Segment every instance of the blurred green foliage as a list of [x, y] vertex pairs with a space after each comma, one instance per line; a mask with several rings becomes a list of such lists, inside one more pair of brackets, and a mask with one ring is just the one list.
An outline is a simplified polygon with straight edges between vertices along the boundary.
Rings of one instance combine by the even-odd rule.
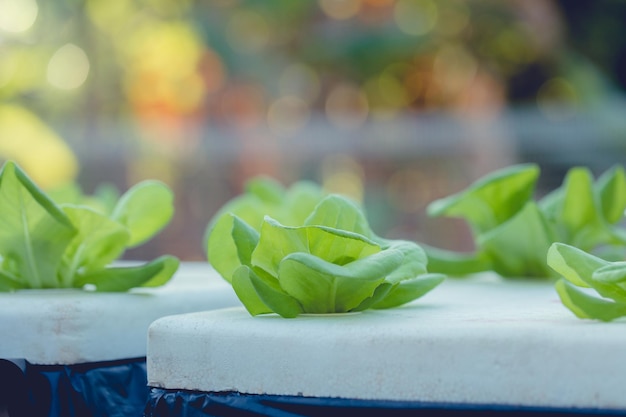
[[[512, 162], [511, 133], [489, 125], [508, 109], [535, 109], [548, 123], [563, 124], [575, 119], [578, 109], [592, 110], [596, 121], [611, 137], [624, 138], [621, 112], [606, 112], [626, 91], [624, 42], [626, 3], [622, 0], [577, 1], [541, 0], [535, 2], [482, 0], [209, 0], [3, 0], [0, 16], [0, 160], [15, 159], [44, 190], [78, 177], [88, 190], [101, 181], [116, 182], [121, 188], [150, 177], [167, 182], [179, 197], [178, 213], [183, 219], [172, 222], [178, 237], [164, 236], [182, 254], [198, 250], [204, 218], [239, 191], [248, 178], [263, 173], [286, 182], [315, 177], [329, 189], [366, 201], [374, 226], [396, 237], [408, 236], [421, 227], [420, 241], [429, 229], [414, 216], [432, 200], [467, 185], [468, 180]], [[433, 143], [433, 150], [458, 133], [457, 160], [430, 156], [421, 143]], [[443, 128], [407, 131], [405, 121], [444, 113]], [[383, 155], [361, 157], [349, 147], [357, 144], [372, 153], [383, 152], [400, 160], [384, 160]], [[316, 167], [300, 155], [311, 151]]]
[[323, 0], [289, 1], [221, 0], [212, 2], [159, 0], [61, 0], [46, 2], [7, 0], [5, 17], [0, 20], [0, 100], [24, 105], [52, 124], [68, 120], [96, 123], [101, 119], [127, 117], [145, 121], [166, 119], [171, 124], [194, 121], [249, 123], [272, 122], [271, 109], [283, 96], [294, 96], [306, 111], [345, 113], [363, 111], [368, 118], [408, 111], [474, 107], [478, 88], [497, 106], [549, 99], [578, 102], [624, 88], [625, 47], [620, 43], [626, 4], [618, 0], [572, 2], [542, 1], [531, 7], [522, 2], [403, 0]]

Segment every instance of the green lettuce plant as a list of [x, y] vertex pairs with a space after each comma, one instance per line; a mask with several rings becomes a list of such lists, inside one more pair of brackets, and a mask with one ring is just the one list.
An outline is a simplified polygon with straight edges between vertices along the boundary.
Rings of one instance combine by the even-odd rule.
[[504, 277], [543, 278], [557, 278], [557, 273], [547, 265], [546, 256], [550, 245], [555, 242], [562, 242], [599, 255], [607, 259], [618, 259], [626, 246], [626, 233], [619, 223], [623, 218], [626, 201], [626, 176], [622, 166], [615, 166], [608, 170], [595, 182], [591, 172], [586, 167], [574, 167], [569, 170], [561, 186], [539, 199], [533, 198], [540, 168], [534, 164], [519, 164], [496, 171], [480, 179], [461, 192], [432, 202], [428, 207], [428, 214], [432, 216], [444, 216], [464, 218], [469, 225], [475, 242], [475, 252], [463, 253], [425, 246], [431, 270], [457, 276], [491, 270]]
[[573, 246], [557, 242], [552, 244], [548, 252], [547, 261], [550, 266], [563, 277], [556, 282], [555, 287], [563, 304], [578, 317], [584, 319], [594, 319], [604, 321], [610, 321], [620, 317], [626, 316], [626, 261], [607, 261]]
[[131, 266], [120, 266], [112, 265], [127, 249], [135, 247], [147, 241], [162, 229], [170, 220], [173, 214], [173, 194], [166, 185], [156, 181], [145, 181], [137, 184], [124, 193], [108, 211], [98, 204], [86, 204], [87, 196], [81, 196], [73, 203], [55, 201], [38, 187], [17, 164], [9, 160], [0, 169], [0, 291], [10, 291], [22, 289], [77, 288], [90, 288], [97, 291], [125, 291], [133, 287], [162, 285], [170, 279], [179, 266], [179, 261], [176, 257], [165, 255], [143, 265]]
[[[212, 222], [208, 232], [207, 255], [210, 263], [225, 280], [231, 283], [235, 292], [249, 313], [254, 316], [274, 312], [285, 318], [292, 318], [304, 313], [319, 314], [351, 312], [395, 307], [421, 297], [444, 280], [444, 274], [428, 274], [426, 254], [418, 244], [407, 241], [382, 239], [373, 233], [360, 206], [346, 197], [334, 194], [312, 193], [307, 203], [303, 200], [288, 197], [301, 192], [303, 184], [299, 183], [280, 192], [284, 200], [275, 200], [269, 207], [262, 199], [242, 197], [236, 204], [228, 205], [232, 211], [221, 211]], [[284, 216], [282, 222], [267, 213], [259, 217], [267, 208], [278, 216]], [[241, 215], [253, 213], [247, 222]], [[256, 185], [272, 183], [265, 179]], [[316, 190], [307, 184], [308, 191]]]

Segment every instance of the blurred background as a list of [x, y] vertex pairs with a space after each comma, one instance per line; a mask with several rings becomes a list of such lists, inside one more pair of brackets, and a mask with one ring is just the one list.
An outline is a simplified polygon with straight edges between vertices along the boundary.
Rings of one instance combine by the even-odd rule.
[[121, 191], [146, 178], [167, 182], [176, 195], [176, 217], [154, 240], [125, 254], [128, 259], [149, 259], [168, 252], [186, 261], [206, 261], [201, 237], [210, 218], [226, 201], [241, 193], [247, 178], [269, 174], [287, 186], [301, 179], [314, 180], [332, 191], [348, 194], [363, 203], [374, 230], [382, 236], [415, 240], [450, 249], [470, 249], [472, 242], [464, 223], [454, 219], [429, 218], [424, 211], [431, 201], [458, 191], [485, 174], [514, 163], [535, 162], [543, 168], [537, 193], [559, 186], [568, 167], [586, 165], [597, 175], [626, 158], [626, 1], [622, 0], [270, 0], [0, 0], [0, 160], [15, 159], [44, 190], [75, 180], [87, 194], [103, 183], [115, 184]]

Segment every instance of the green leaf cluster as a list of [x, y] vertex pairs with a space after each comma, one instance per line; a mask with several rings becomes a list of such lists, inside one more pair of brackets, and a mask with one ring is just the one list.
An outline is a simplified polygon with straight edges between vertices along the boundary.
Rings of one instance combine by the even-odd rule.
[[540, 171], [536, 164], [517, 164], [492, 173], [480, 179], [461, 192], [432, 202], [428, 207], [429, 215], [465, 218], [471, 229], [475, 243], [475, 253], [460, 253], [437, 248], [426, 247], [431, 270], [457, 276], [488, 270], [494, 271], [503, 277], [540, 278], [556, 278], [555, 271], [548, 266], [546, 259], [548, 249], [553, 242], [560, 242], [572, 245], [586, 251], [600, 254], [608, 260], [620, 256], [626, 244], [626, 234], [619, 224], [623, 217], [626, 206], [626, 177], [623, 167], [615, 166], [605, 172], [595, 182], [591, 171], [584, 167], [573, 167], [567, 173], [561, 186], [539, 199], [534, 199], [535, 187]]
[[[313, 314], [342, 313], [399, 306], [422, 296], [442, 282], [445, 275], [427, 273], [427, 258], [421, 247], [413, 242], [381, 239], [373, 233], [360, 206], [344, 196], [314, 192], [307, 195], [311, 198], [293, 199], [292, 195], [300, 194], [303, 184], [298, 183], [288, 190], [281, 189], [282, 200], [274, 200], [270, 203], [252, 194], [227, 205], [230, 210], [219, 213], [209, 229], [207, 255], [210, 263], [223, 278], [232, 284], [234, 291], [252, 316], [274, 312], [285, 318], [292, 318], [304, 313]], [[277, 216], [285, 216], [280, 220], [269, 214], [262, 214], [266, 210]], [[299, 207], [290, 214], [288, 207]], [[261, 179], [261, 183], [270, 184], [267, 179]]]
[[135, 185], [107, 208], [102, 197], [87, 197], [78, 193], [58, 192], [58, 202], [40, 189], [14, 161], [7, 161], [0, 171], [0, 291], [10, 291], [22, 289], [77, 288], [91, 287], [98, 291], [125, 291], [136, 286], [159, 286], [168, 281], [179, 266], [179, 260], [173, 256], [165, 255], [143, 265], [131, 266], [111, 266], [126, 250], [144, 243], [161, 230], [170, 220], [173, 214], [173, 194], [167, 186], [157, 181], [145, 181]]
[[626, 316], [626, 261], [607, 261], [573, 246], [557, 242], [552, 244], [548, 252], [547, 259], [549, 266], [564, 277], [556, 282], [555, 287], [563, 304], [578, 317], [584, 319], [594, 319], [604, 321], [610, 321], [620, 317]]

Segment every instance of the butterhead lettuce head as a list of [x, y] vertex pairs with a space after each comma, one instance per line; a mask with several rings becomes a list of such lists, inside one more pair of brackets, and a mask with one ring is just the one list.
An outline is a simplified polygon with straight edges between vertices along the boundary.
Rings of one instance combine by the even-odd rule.
[[224, 279], [231, 283], [238, 297], [252, 316], [274, 312], [289, 319], [305, 313], [319, 314], [361, 311], [370, 308], [386, 308], [395, 307], [421, 297], [444, 280], [444, 274], [428, 274], [426, 255], [420, 246], [414, 242], [382, 239], [373, 233], [360, 206], [349, 198], [335, 194], [318, 195], [317, 202], [300, 224], [286, 225], [269, 215], [265, 215], [259, 224], [249, 224], [234, 211], [219, 213], [208, 233], [207, 255], [210, 263]]

